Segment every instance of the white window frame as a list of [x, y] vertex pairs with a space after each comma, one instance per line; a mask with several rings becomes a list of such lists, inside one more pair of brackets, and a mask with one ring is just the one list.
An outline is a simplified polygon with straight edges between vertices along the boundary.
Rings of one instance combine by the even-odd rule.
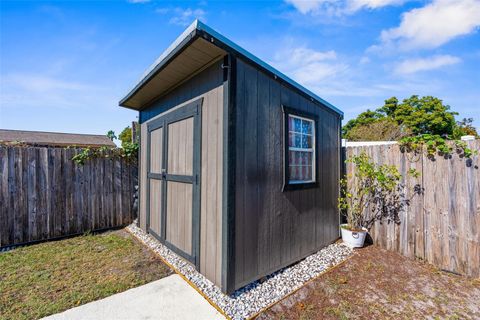
[[[310, 165], [298, 165], [299, 167], [306, 166], [311, 166], [312, 178], [311, 180], [291, 180], [289, 176], [288, 184], [302, 184], [315, 183], [316, 181], [316, 130], [315, 132], [316, 127], [315, 125], [316, 123], [314, 119], [301, 116], [295, 114], [287, 113], [287, 118], [288, 138], [290, 133], [299, 134], [302, 136], [312, 136], [311, 144], [312, 148], [306, 148], [290, 147], [290, 139], [287, 140], [288, 146], [288, 151], [301, 152], [308, 152], [312, 154], [312, 160]], [[312, 133], [310, 134], [306, 134], [301, 132], [291, 131], [289, 126], [290, 122], [290, 117], [299, 119], [303, 121], [307, 121], [311, 123]], [[291, 165], [289, 161], [287, 170], [290, 172]]]

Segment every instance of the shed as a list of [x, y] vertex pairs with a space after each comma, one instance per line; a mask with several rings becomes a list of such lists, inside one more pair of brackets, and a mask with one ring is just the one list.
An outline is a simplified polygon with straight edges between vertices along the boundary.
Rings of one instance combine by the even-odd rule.
[[140, 197], [139, 226], [190, 262], [204, 275], [225, 292], [229, 293], [304, 258], [336, 240], [339, 234], [339, 219], [336, 203], [339, 193], [341, 111], [201, 22], [197, 20], [163, 53], [128, 94], [120, 102], [121, 106], [139, 111], [140, 127]]
[[50, 132], [35, 131], [15, 130], [0, 129], [0, 143], [9, 144], [19, 143], [32, 146], [61, 147], [73, 146], [80, 147], [92, 147], [96, 148], [101, 147], [116, 147], [115, 143], [105, 135], [81, 134]]

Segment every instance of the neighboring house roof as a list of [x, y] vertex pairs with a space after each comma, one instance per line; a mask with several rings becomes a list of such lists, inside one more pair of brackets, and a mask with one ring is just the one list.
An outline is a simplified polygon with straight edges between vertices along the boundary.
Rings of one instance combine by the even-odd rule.
[[140, 80], [128, 94], [119, 102], [119, 106], [140, 110], [163, 94], [171, 90], [182, 81], [188, 80], [192, 73], [199, 72], [208, 64], [216, 61], [226, 53], [232, 53], [248, 61], [286, 83], [335, 112], [343, 118], [343, 112], [317, 95], [236, 44], [200, 21], [195, 20], [161, 55], [146, 71]]
[[47, 146], [64, 147], [68, 146], [91, 147], [100, 147], [104, 146], [113, 147], [117, 146], [107, 136], [103, 135], [77, 134], [32, 131], [14, 130], [10, 130], [0, 129], [0, 143], [21, 143], [29, 145], [42, 146]]

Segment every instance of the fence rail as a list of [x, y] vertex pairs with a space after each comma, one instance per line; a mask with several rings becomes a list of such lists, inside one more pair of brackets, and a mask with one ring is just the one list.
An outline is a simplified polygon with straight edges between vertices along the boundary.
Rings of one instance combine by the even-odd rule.
[[[379, 164], [386, 163], [396, 165], [402, 173], [406, 185], [411, 187], [418, 183], [422, 184], [425, 189], [424, 195], [414, 198], [411, 204], [400, 216], [401, 224], [376, 223], [371, 233], [375, 244], [386, 249], [396, 251], [406, 256], [423, 259], [442, 269], [475, 277], [480, 276], [480, 169], [478, 168], [480, 157], [476, 154], [471, 162], [460, 158], [455, 153], [450, 160], [437, 156], [433, 162], [424, 155], [412, 159], [412, 155], [401, 152], [398, 145], [375, 145], [377, 146], [346, 147], [346, 158], [365, 152]], [[420, 178], [408, 177], [406, 173], [411, 167], [422, 173]], [[469, 148], [480, 150], [480, 141], [468, 141]], [[352, 174], [355, 169], [352, 164], [347, 164], [346, 172]]]
[[112, 156], [112, 151], [105, 151], [109, 158], [97, 158], [86, 161], [84, 165], [78, 165], [70, 159], [82, 149], [0, 146], [0, 247], [23, 244], [93, 231], [123, 226], [132, 222], [134, 218], [133, 207], [134, 187], [137, 183], [137, 166], [124, 159]]

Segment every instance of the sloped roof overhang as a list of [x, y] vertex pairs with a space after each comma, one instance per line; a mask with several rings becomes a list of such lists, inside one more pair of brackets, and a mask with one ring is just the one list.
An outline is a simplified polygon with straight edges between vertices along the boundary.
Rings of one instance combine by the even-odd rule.
[[137, 110], [141, 110], [155, 100], [202, 70], [207, 66], [223, 57], [227, 52], [241, 57], [246, 60], [309, 97], [312, 101], [316, 101], [343, 117], [343, 112], [328, 102], [244, 49], [203, 23], [196, 19], [159, 57], [145, 72], [141, 79], [119, 103], [120, 106]]

